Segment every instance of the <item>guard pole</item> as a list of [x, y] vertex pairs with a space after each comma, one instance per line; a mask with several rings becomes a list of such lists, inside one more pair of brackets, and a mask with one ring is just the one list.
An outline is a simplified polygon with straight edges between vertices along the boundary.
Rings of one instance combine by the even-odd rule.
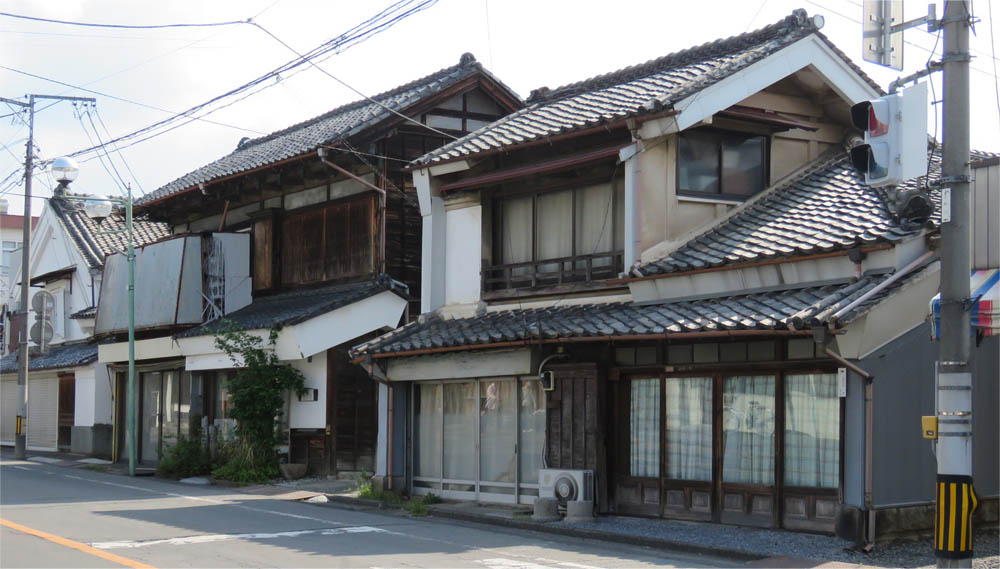
[[15, 434], [15, 458], [22, 460], [26, 458], [26, 430], [28, 414], [28, 390], [27, 386], [29, 359], [29, 309], [30, 269], [29, 258], [31, 238], [31, 217], [33, 160], [34, 95], [30, 95], [27, 107], [29, 111], [29, 130], [26, 148], [22, 246], [20, 305], [19, 310], [22, 318], [21, 322], [20, 341], [18, 347], [18, 369], [17, 382], [19, 395], [18, 400], [17, 428]]
[[972, 464], [973, 424], [972, 417], [973, 385], [969, 362], [971, 337], [969, 308], [971, 264], [970, 255], [970, 157], [969, 36], [971, 17], [968, 0], [946, 0], [943, 23], [944, 47], [944, 88], [942, 178], [943, 205], [950, 203], [950, 212], [944, 210], [941, 228], [941, 301], [937, 407], [938, 424], [936, 506], [934, 545], [938, 567], [971, 567], [973, 553], [972, 518], [977, 502], [973, 489]]

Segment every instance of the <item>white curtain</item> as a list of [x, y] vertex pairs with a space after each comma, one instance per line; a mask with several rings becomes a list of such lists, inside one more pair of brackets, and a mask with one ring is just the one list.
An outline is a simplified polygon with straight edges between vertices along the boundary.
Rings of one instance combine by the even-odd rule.
[[517, 428], [517, 399], [516, 382], [512, 380], [490, 380], [480, 382], [480, 403], [479, 407], [480, 433], [480, 479], [484, 481], [503, 482], [515, 482], [516, 459], [515, 450]]
[[666, 429], [667, 477], [672, 479], [712, 481], [712, 378], [692, 377], [667, 379], [665, 389], [666, 419]]
[[441, 400], [442, 384], [416, 384], [415, 389], [415, 415], [414, 422], [416, 445], [414, 455], [415, 474], [419, 476], [436, 478], [441, 476]]
[[723, 407], [723, 482], [770, 485], [774, 483], [775, 376], [733, 376], [724, 378]]
[[[501, 237], [503, 241], [500, 246], [502, 253], [501, 264], [506, 264], [527, 262], [532, 260], [533, 237], [532, 232], [533, 208], [533, 198], [530, 196], [502, 201], [502, 228]], [[522, 267], [512, 271], [512, 276], [523, 277], [530, 275], [531, 270], [527, 267]]]
[[[613, 213], [614, 209], [613, 197], [610, 185], [594, 185], [577, 190], [576, 227], [576, 250], [578, 255], [588, 255], [596, 253], [608, 252], [612, 249], [614, 225]], [[598, 266], [610, 264], [610, 259], [602, 259]], [[577, 268], [583, 268], [584, 264], [580, 263]]]
[[[573, 214], [573, 190], [568, 190], [543, 194], [537, 197], [537, 212], [536, 241], [539, 260], [573, 256], [573, 236], [572, 232]], [[558, 263], [540, 265], [539, 270], [543, 273], [550, 273], [557, 272], [560, 267]]]
[[450, 383], [444, 384], [443, 400], [444, 404], [444, 470], [443, 475], [444, 479], [471, 480], [476, 479], [476, 442], [475, 437], [478, 403], [476, 399], [476, 383]]
[[835, 374], [799, 374], [785, 376], [785, 458], [784, 483], [793, 486], [835, 488], [839, 486], [840, 407], [836, 389], [837, 380]]
[[660, 378], [631, 379], [630, 428], [630, 474], [635, 477], [659, 477], [660, 447]]
[[539, 380], [522, 380], [520, 394], [520, 440], [519, 444], [520, 458], [520, 482], [525, 483], [538, 483], [538, 471], [542, 464], [542, 455], [544, 446], [546, 423], [546, 415], [544, 406], [545, 396]]

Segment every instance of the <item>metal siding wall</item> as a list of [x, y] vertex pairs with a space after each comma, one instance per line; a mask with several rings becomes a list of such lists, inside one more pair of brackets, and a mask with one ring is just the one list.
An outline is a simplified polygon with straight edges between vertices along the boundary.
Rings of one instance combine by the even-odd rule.
[[973, 343], [974, 379], [974, 456], [974, 482], [977, 493], [982, 497], [1000, 495], [1000, 416], [997, 405], [1000, 400], [1000, 336], [986, 337], [978, 349]]
[[972, 202], [972, 265], [974, 269], [986, 269], [1000, 267], [1000, 164], [987, 167], [973, 169]]
[[11, 378], [10, 380], [5, 379], [0, 382], [0, 441], [7, 443], [13, 444], [15, 436], [16, 422], [16, 417], [18, 409], [18, 404], [17, 400], [18, 390], [16, 379]]
[[58, 378], [37, 378], [29, 377], [28, 382], [29, 393], [28, 398], [29, 407], [28, 412], [27, 443], [29, 447], [55, 450], [57, 446], [58, 420]]
[[864, 481], [865, 441], [864, 408], [864, 378], [849, 371], [848, 390], [846, 405], [844, 436], [844, 504], [860, 507], [864, 506]]
[[[930, 340], [930, 324], [925, 322], [863, 360], [859, 365], [874, 375], [874, 415], [873, 504], [878, 507], [933, 501], [936, 473], [936, 460], [929, 441], [922, 438], [920, 431], [920, 416], [935, 414], [934, 391], [934, 364], [938, 356], [939, 344]], [[982, 496], [997, 496], [999, 471], [998, 454], [1000, 422], [996, 410], [998, 395], [998, 345], [1000, 338], [988, 337], [978, 349], [973, 347], [972, 355], [975, 383], [975, 475], [977, 492]]]

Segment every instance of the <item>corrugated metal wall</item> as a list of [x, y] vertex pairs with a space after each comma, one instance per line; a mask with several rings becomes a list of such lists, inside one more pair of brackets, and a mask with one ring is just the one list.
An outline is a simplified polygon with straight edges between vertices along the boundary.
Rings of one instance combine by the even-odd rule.
[[991, 159], [977, 163], [982, 167], [974, 167], [972, 173], [974, 180], [972, 188], [972, 265], [974, 269], [1000, 268], [1000, 159]]
[[58, 434], [58, 377], [47, 377], [43, 378], [29, 377], [28, 382], [28, 411], [27, 446], [32, 448], [56, 450]]
[[[934, 363], [938, 356], [939, 344], [930, 340], [930, 324], [925, 322], [861, 361], [860, 366], [874, 375], [874, 417], [873, 504], [880, 507], [933, 501], [937, 463], [930, 442], [921, 437], [920, 416], [935, 414], [934, 391]], [[975, 385], [974, 402], [974, 473], [977, 492], [983, 497], [1000, 495], [1000, 418], [995, 407], [999, 396], [1000, 373], [997, 364], [1000, 353], [1000, 337], [986, 337], [980, 347], [971, 349]]]

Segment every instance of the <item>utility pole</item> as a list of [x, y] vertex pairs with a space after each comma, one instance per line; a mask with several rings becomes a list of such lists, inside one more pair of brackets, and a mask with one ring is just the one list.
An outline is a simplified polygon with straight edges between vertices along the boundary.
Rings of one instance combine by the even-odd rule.
[[20, 305], [19, 310], [21, 317], [21, 336], [18, 348], [18, 412], [16, 418], [15, 441], [15, 459], [26, 459], [26, 432], [28, 412], [28, 392], [27, 385], [29, 358], [28, 340], [29, 334], [29, 311], [30, 269], [29, 260], [31, 233], [31, 202], [32, 198], [34, 107], [36, 99], [81, 101], [95, 103], [97, 99], [89, 98], [30, 94], [27, 103], [0, 97], [0, 101], [28, 109], [29, 118], [28, 123], [29, 130], [26, 148], [24, 205], [23, 220]]
[[969, 307], [971, 263], [970, 256], [970, 184], [969, 29], [972, 22], [967, 0], [946, 0], [942, 22], [944, 41], [944, 88], [942, 177], [941, 274], [940, 352], [937, 373], [937, 417], [938, 423], [936, 505], [934, 544], [938, 567], [972, 567], [972, 519], [976, 504], [972, 473], [973, 418], [972, 414], [973, 384], [970, 366], [970, 320]]

